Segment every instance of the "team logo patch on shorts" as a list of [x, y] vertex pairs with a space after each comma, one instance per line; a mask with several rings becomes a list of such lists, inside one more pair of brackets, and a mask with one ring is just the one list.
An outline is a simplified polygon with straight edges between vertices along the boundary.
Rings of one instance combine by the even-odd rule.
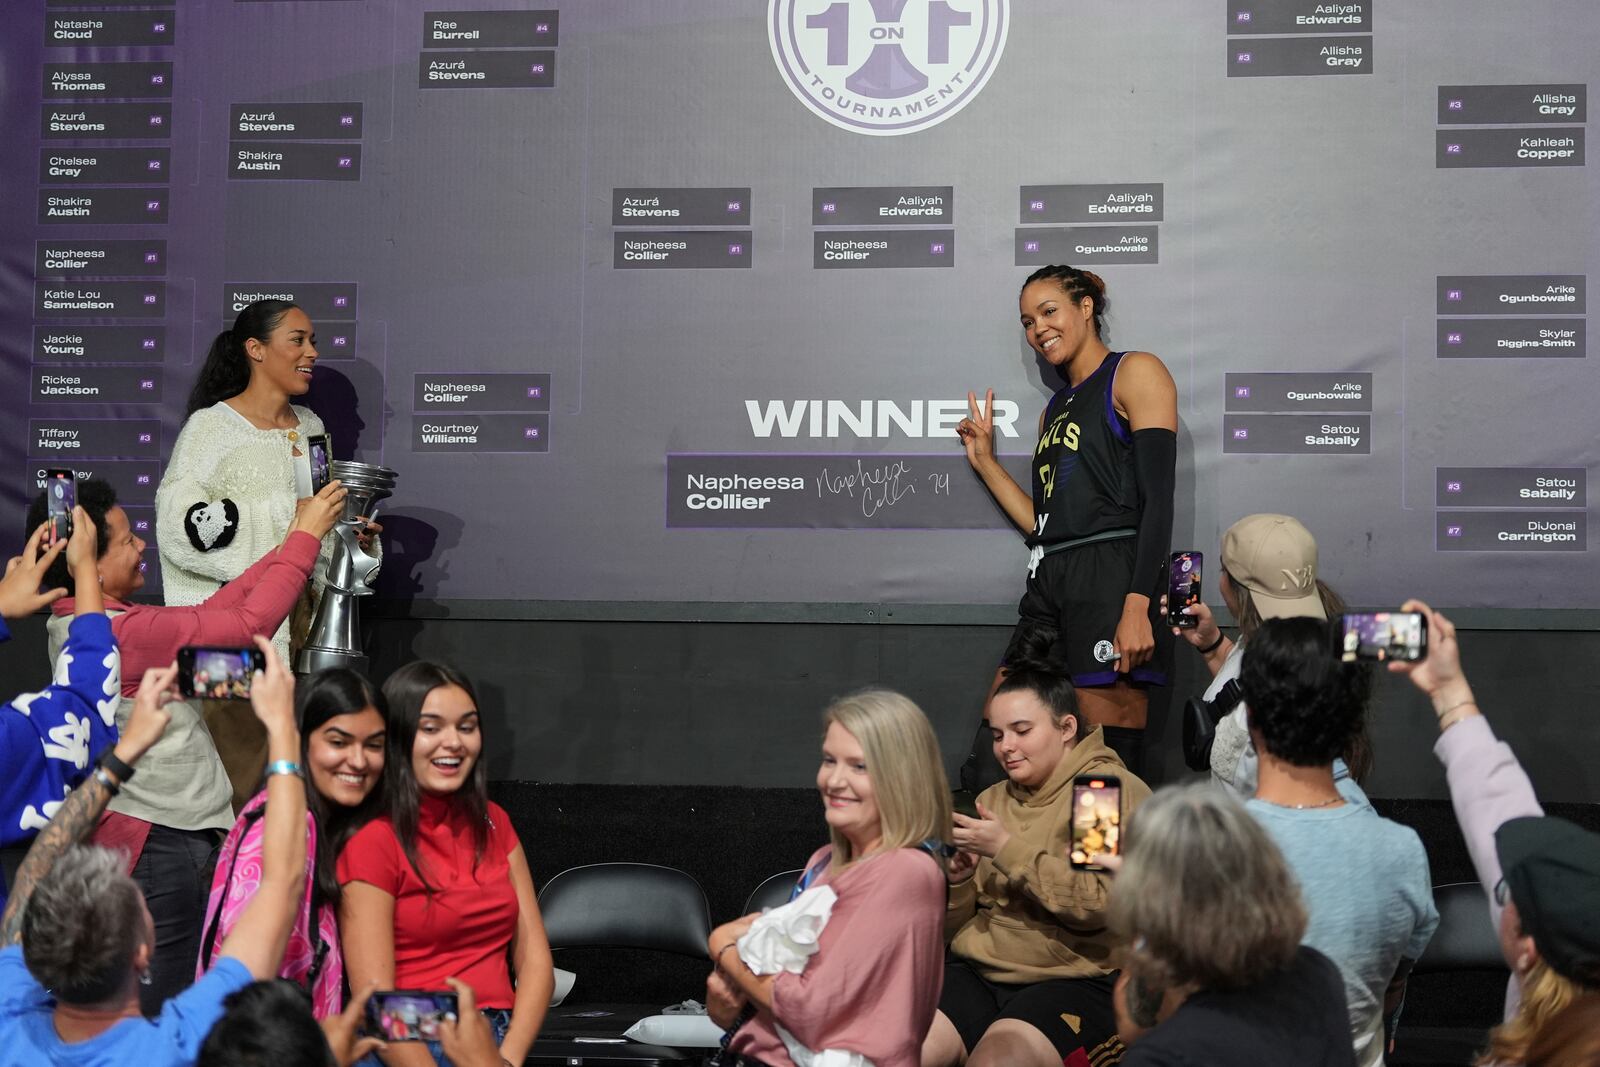
[[1094, 645], [1093, 654], [1096, 660], [1101, 663], [1109, 663], [1119, 658], [1111, 641], [1107, 640], [1100, 640]]

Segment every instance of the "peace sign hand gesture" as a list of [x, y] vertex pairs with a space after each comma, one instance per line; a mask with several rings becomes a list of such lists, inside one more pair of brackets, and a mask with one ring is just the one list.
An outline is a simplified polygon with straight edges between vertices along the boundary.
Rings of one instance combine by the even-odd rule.
[[969, 416], [957, 424], [956, 431], [964, 446], [969, 463], [976, 469], [981, 469], [983, 465], [993, 462], [994, 457], [993, 444], [994, 425], [993, 418], [993, 390], [989, 389], [981, 412], [975, 392], [969, 391]]

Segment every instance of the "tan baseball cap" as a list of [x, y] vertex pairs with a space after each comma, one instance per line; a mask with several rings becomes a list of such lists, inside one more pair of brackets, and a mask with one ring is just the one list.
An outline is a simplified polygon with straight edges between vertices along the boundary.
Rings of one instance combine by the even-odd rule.
[[1262, 619], [1309, 617], [1326, 620], [1326, 615], [1316, 586], [1318, 553], [1315, 539], [1300, 522], [1290, 516], [1264, 513], [1246, 516], [1228, 529], [1222, 538], [1221, 561], [1231, 581], [1250, 590], [1253, 604]]

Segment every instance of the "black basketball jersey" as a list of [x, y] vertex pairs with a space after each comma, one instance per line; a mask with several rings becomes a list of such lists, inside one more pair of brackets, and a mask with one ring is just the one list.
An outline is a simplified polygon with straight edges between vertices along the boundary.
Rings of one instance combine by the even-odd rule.
[[1112, 386], [1123, 352], [1110, 352], [1096, 371], [1077, 386], [1060, 389], [1048, 402], [1031, 470], [1035, 525], [1029, 545], [1047, 545], [1080, 539], [1112, 530], [1138, 526], [1138, 493], [1130, 424], [1115, 411]]

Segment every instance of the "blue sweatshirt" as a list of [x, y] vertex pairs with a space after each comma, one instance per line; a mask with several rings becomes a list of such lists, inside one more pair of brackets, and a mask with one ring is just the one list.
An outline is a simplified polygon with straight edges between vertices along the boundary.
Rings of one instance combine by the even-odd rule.
[[0, 708], [0, 847], [30, 842], [49, 820], [68, 793], [90, 774], [95, 756], [118, 740], [115, 716], [120, 700], [120, 659], [107, 616], [95, 613], [77, 616], [70, 625], [67, 641], [57, 662], [54, 682], [41, 691], [19, 695]]

